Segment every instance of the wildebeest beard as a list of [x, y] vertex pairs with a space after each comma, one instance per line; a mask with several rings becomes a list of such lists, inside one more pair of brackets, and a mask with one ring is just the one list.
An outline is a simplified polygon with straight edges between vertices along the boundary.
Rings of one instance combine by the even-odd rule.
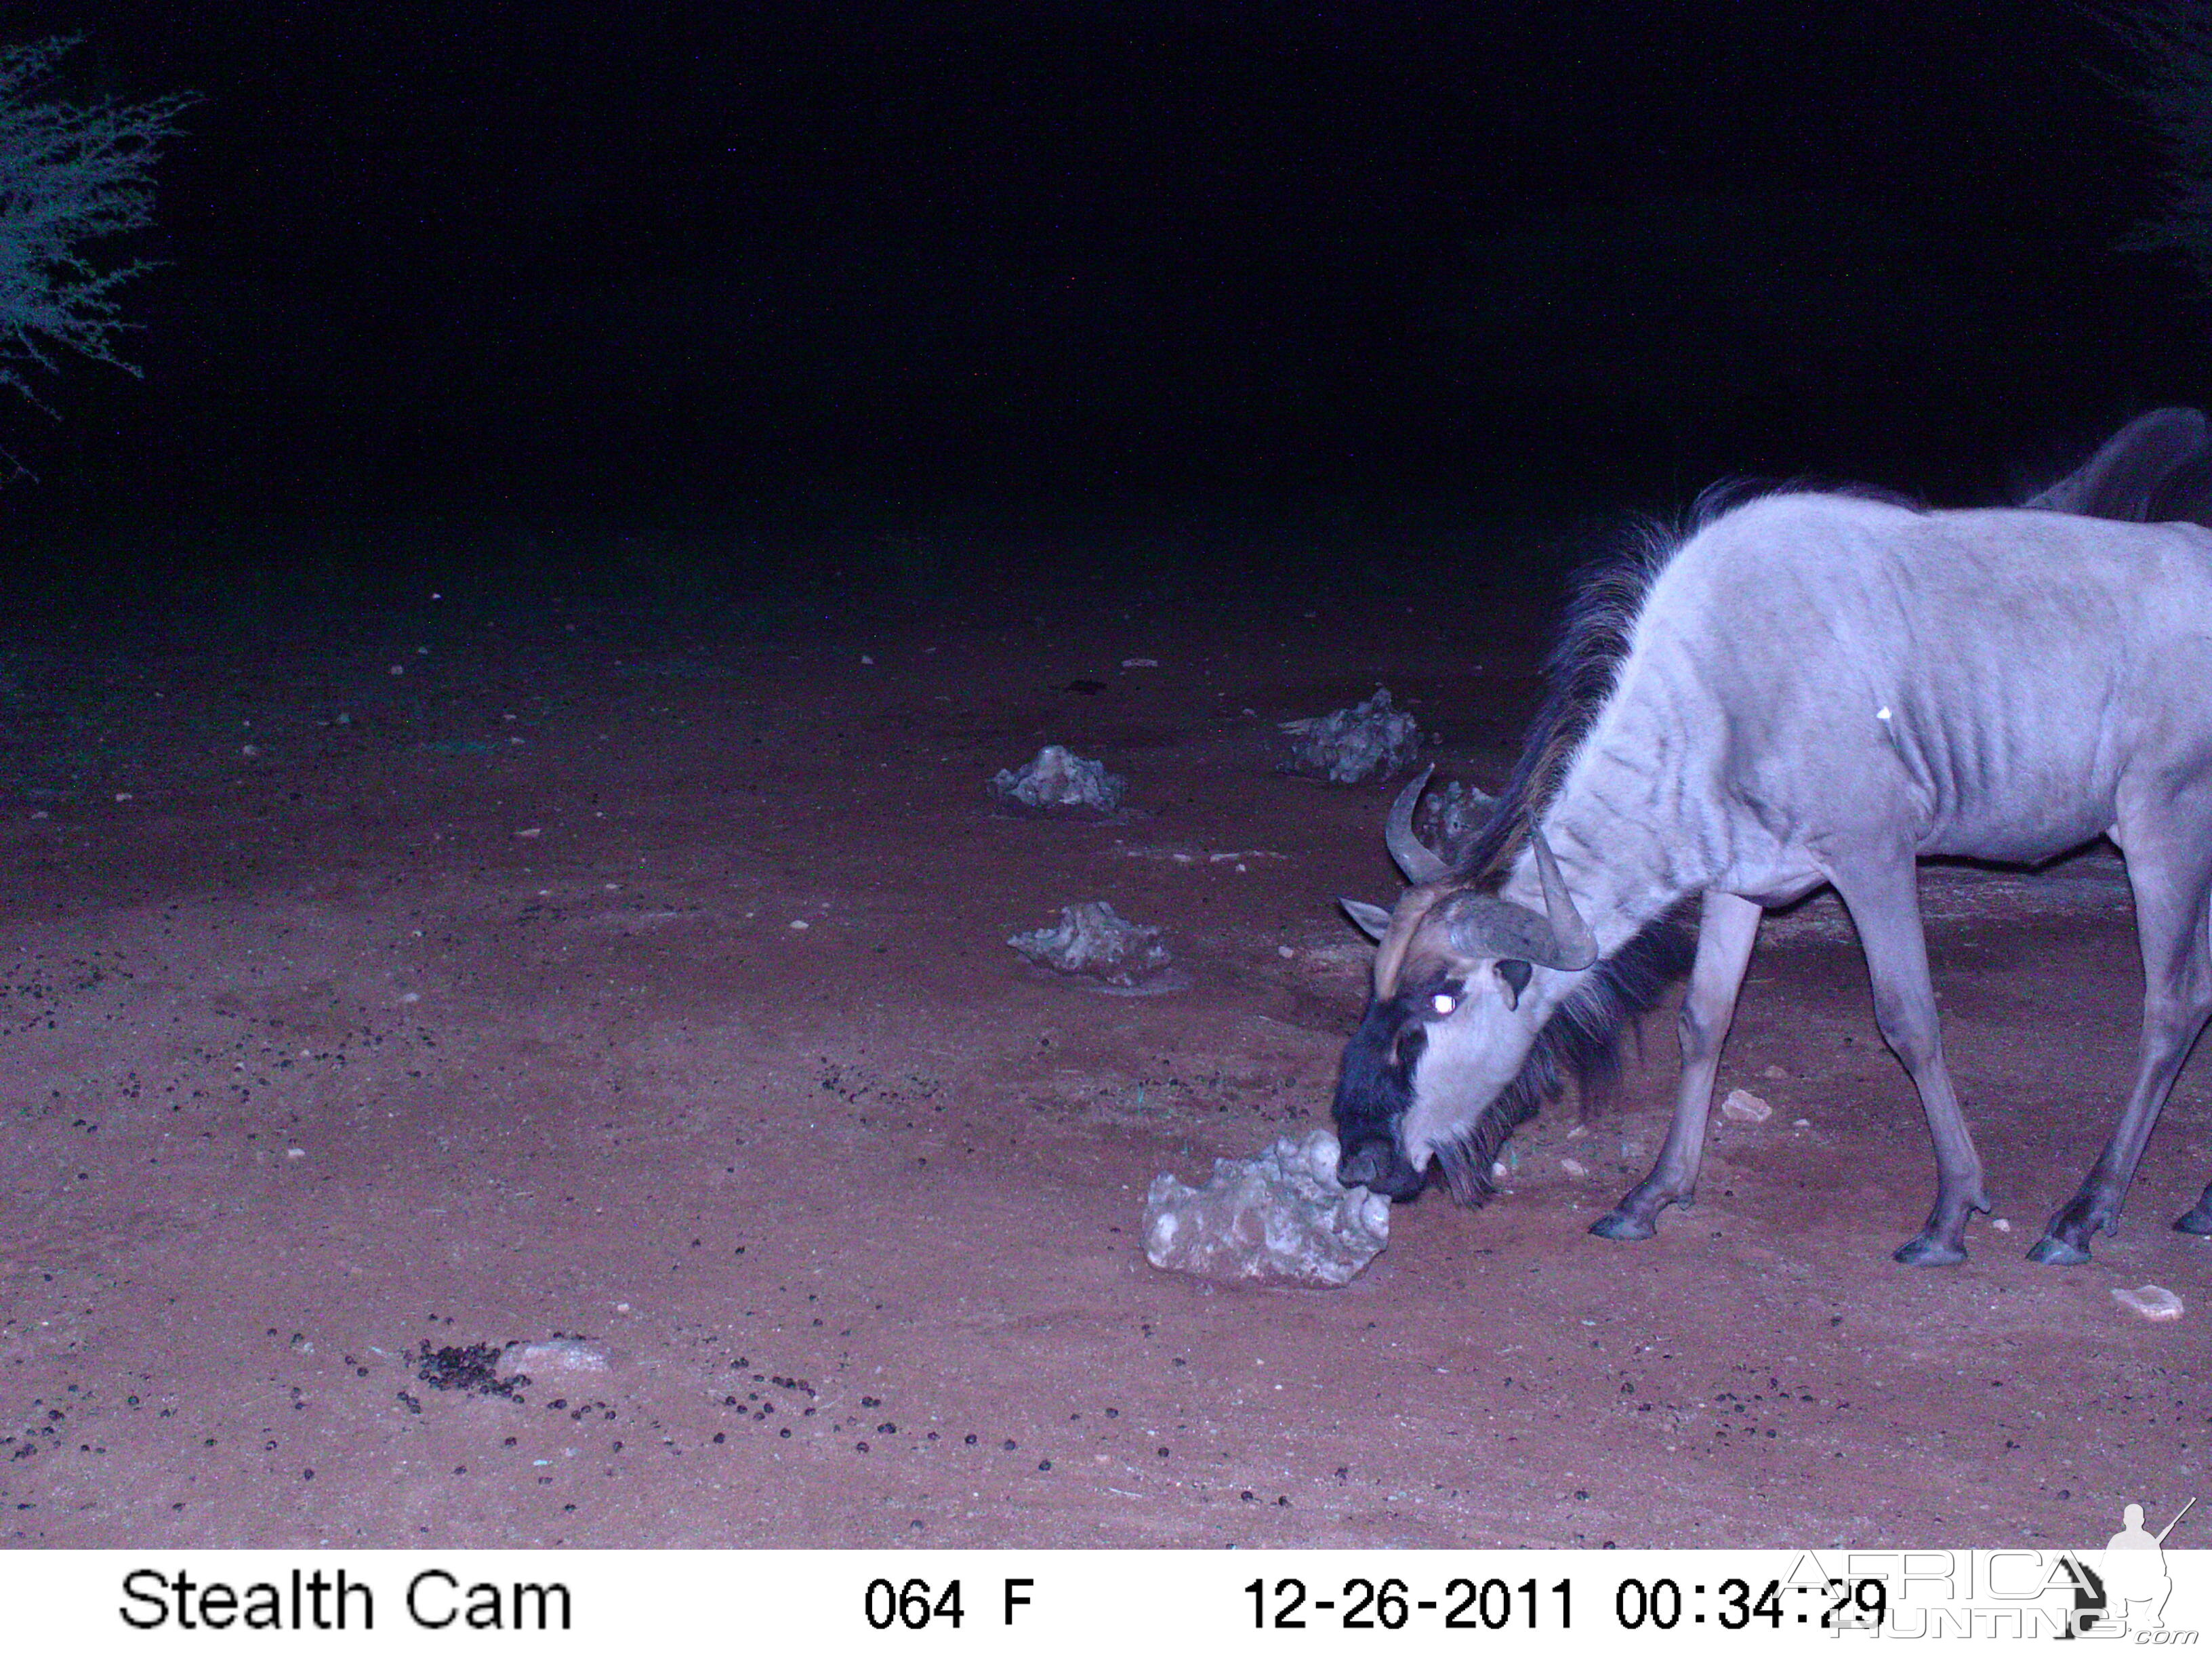
[[[1395, 1200], [1410, 1201], [1429, 1184], [1443, 1184], [1463, 1207], [1480, 1207], [1498, 1190], [1492, 1169], [1514, 1132], [1575, 1083], [1587, 1112], [1604, 1099], [1620, 1079], [1622, 1038], [1662, 1000], [1670, 984], [1686, 972], [1693, 952], [1693, 937], [1678, 916], [1656, 920], [1610, 957], [1599, 963], [1541, 1027], [1518, 1073], [1457, 1136], [1439, 1145], [1425, 1178], [1409, 1170], [1382, 1189]], [[1417, 1012], [1427, 999], [1408, 987], [1388, 1000], [1370, 999], [1360, 1025], [1344, 1052], [1332, 1113], [1346, 1156], [1369, 1141], [1389, 1141], [1394, 1165], [1405, 1165], [1395, 1136], [1397, 1126], [1413, 1103], [1412, 1078], [1427, 1043]]]

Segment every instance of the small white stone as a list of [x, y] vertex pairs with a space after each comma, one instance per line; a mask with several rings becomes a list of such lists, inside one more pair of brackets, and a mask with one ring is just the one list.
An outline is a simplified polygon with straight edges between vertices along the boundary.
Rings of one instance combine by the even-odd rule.
[[290, 1160], [301, 1160], [305, 1158], [307, 1154], [304, 1149], [295, 1146], [287, 1148], [286, 1156]]
[[1734, 1089], [1723, 1099], [1721, 1109], [1723, 1115], [1735, 1121], [1753, 1122], [1765, 1121], [1771, 1115], [1772, 1107], [1759, 1097], [1741, 1089]]
[[860, 658], [860, 665], [874, 665], [874, 659], [871, 654], [862, 653]]
[[1561, 1162], [1561, 1168], [1568, 1176], [1579, 1178], [1588, 1173], [1586, 1166], [1572, 1158], [1562, 1158]]
[[1292, 947], [1286, 945], [1278, 945], [1276, 948], [1278, 956], [1285, 960], [1293, 959], [1297, 953]]
[[2147, 1282], [2133, 1290], [2114, 1287], [2111, 1293], [2116, 1302], [2154, 1322], [2168, 1322], [2179, 1320], [2184, 1311], [2182, 1298], [2169, 1289]]
[[251, 758], [258, 757], [260, 750], [257, 744], [248, 744], [241, 746], [240, 752], [241, 756]]
[[1156, 669], [1161, 665], [1157, 659], [1139, 657], [1123, 659], [1121, 665], [1124, 670], [1142, 669]]
[[534, 827], [518, 830], [514, 832], [517, 838], [537, 838], [542, 835], [542, 828]]
[[542, 1341], [509, 1343], [503, 1352], [496, 1368], [502, 1374], [525, 1373], [537, 1376], [556, 1371], [602, 1373], [611, 1370], [611, 1357], [602, 1346], [577, 1339], [559, 1339]]
[[2000, 1218], [1992, 1220], [1990, 1224], [1993, 1231], [2008, 1233], [2011, 1230], [2011, 1224], [2008, 1219]]
[[792, 921], [789, 925], [790, 929], [793, 931], [808, 931], [811, 924], [803, 919]]

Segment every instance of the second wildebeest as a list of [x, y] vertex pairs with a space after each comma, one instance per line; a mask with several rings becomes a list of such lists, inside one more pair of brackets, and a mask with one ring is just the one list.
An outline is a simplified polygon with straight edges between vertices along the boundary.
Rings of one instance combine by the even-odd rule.
[[[2212, 531], [2084, 516], [2095, 495], [2076, 492], [2074, 508], [1936, 511], [1868, 494], [1784, 492], [1707, 505], [1686, 532], [1658, 538], [1582, 586], [1551, 664], [1552, 692], [1487, 826], [1449, 864], [1413, 834], [1419, 779], [1392, 809], [1387, 840], [1413, 884], [1392, 911], [1346, 905], [1378, 944], [1367, 1009], [1345, 1053], [1334, 1105], [1344, 1180], [1404, 1199], [1419, 1193], [1433, 1164], [1462, 1202], [1482, 1202], [1503, 1142], [1572, 1075], [1602, 1079], [1620, 1032], [1687, 965], [1674, 1117], [1654, 1168], [1592, 1231], [1615, 1240], [1650, 1237], [1660, 1212], [1693, 1194], [1723, 1044], [1762, 912], [1832, 884], [1851, 914], [1870, 973], [1878, 1025], [1917, 1086], [1935, 1140], [1939, 1190], [1923, 1230], [1895, 1253], [1908, 1264], [1962, 1261], [1967, 1216], [1989, 1209], [1979, 1160], [1946, 1063], [1916, 895], [1917, 860], [1942, 854], [2033, 866], [2106, 835], [2126, 857], [2147, 987], [2139, 1062], [2116, 1129], [2079, 1191], [2054, 1213], [2031, 1255], [2046, 1262], [2085, 1262], [2094, 1234], [2112, 1230], [2152, 1126], [2212, 1006]], [[2212, 1186], [2175, 1226], [2212, 1236]], [[1684, 911], [1699, 908], [1693, 951]]]

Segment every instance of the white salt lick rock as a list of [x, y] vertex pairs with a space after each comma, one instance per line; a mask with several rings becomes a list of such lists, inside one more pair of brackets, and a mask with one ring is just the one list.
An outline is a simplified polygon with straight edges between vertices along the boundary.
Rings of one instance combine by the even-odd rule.
[[1146, 1255], [1154, 1267], [1230, 1283], [1341, 1286], [1357, 1275], [1388, 1243], [1389, 1201], [1362, 1188], [1344, 1188], [1336, 1178], [1338, 1146], [1333, 1133], [1317, 1128], [1301, 1139], [1285, 1136], [1250, 1159], [1217, 1159], [1212, 1177], [1203, 1188], [1191, 1188], [1168, 1173], [1156, 1177], [1147, 1194], [1143, 1226]]
[[1109, 814], [1119, 805], [1127, 786], [1125, 779], [1108, 772], [1102, 763], [1076, 756], [1062, 745], [1048, 744], [1019, 770], [1002, 770], [990, 781], [991, 793], [1004, 804], [1035, 811], [1076, 809]]

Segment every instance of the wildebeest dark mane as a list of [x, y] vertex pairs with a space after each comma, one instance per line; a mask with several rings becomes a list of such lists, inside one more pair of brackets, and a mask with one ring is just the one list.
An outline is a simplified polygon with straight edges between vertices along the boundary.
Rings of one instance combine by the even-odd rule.
[[1454, 861], [1455, 878], [1492, 892], [1505, 880], [1526, 840], [1528, 826], [1547, 809], [1589, 729], [1610, 697], [1650, 587], [1677, 552], [1699, 532], [1740, 507], [1770, 495], [1815, 492], [1874, 501], [1924, 512], [1920, 501], [1879, 487], [1737, 478], [1721, 481], [1705, 489], [1678, 523], [1648, 518], [1632, 521], [1612, 551], [1584, 564], [1571, 576], [1563, 622], [1541, 669], [1547, 692], [1528, 728], [1515, 768], [1486, 823]]
[[[1547, 694], [1531, 723], [1515, 769], [1485, 826], [1455, 861], [1455, 878], [1493, 893], [1504, 882], [1529, 833], [1555, 797], [1578, 749], [1613, 692], [1650, 589], [1671, 559], [1699, 531], [1747, 501], [1771, 495], [1805, 492], [1814, 486], [1730, 479], [1705, 490], [1679, 525], [1645, 520], [1635, 525], [1613, 554], [1585, 567], [1571, 580], [1564, 622], [1544, 665]], [[1518, 1074], [1461, 1136], [1438, 1148], [1438, 1162], [1455, 1200], [1479, 1206], [1494, 1192], [1491, 1166], [1513, 1132], [1574, 1081], [1586, 1108], [1605, 1097], [1620, 1076], [1620, 1041], [1690, 969], [1695, 937], [1682, 914], [1658, 917], [1595, 967], [1540, 1030]], [[1821, 489], [1924, 511], [1920, 502], [1877, 489], [1847, 485]]]

